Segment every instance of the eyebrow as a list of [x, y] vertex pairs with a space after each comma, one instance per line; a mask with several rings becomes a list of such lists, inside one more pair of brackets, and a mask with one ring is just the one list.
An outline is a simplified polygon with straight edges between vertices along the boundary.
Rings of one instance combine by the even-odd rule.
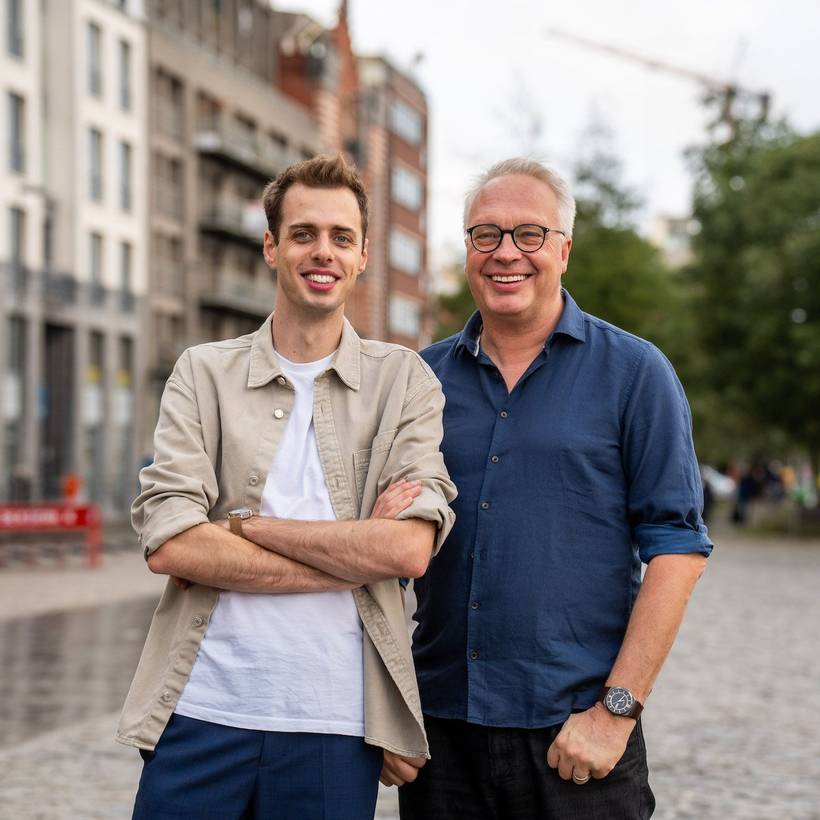
[[[320, 227], [312, 223], [293, 223], [288, 226], [288, 230], [291, 231], [301, 229], [307, 229], [316, 230]], [[332, 232], [343, 232], [351, 234], [355, 236], [356, 232], [354, 228], [342, 225], [333, 225], [328, 229]]]

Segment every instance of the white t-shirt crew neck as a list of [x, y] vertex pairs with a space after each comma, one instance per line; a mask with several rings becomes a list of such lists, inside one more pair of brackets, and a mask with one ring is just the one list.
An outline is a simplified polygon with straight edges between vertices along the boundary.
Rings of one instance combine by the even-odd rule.
[[[192, 671], [175, 711], [181, 715], [239, 728], [364, 736], [362, 628], [351, 590], [290, 594], [258, 594], [223, 591], [213, 612]], [[277, 354], [282, 371], [295, 390], [294, 405], [279, 447], [270, 467], [262, 497], [260, 515], [295, 520], [336, 520], [318, 453], [313, 422], [314, 381], [332, 363], [335, 353], [316, 362], [294, 363]]]

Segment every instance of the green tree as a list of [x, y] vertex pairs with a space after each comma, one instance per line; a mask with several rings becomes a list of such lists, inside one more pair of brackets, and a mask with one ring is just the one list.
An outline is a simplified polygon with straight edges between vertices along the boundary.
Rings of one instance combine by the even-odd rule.
[[730, 142], [709, 145], [693, 155], [697, 175], [693, 211], [702, 228], [693, 243], [696, 259], [690, 270], [698, 319], [698, 335], [704, 355], [703, 379], [711, 394], [713, 420], [719, 427], [728, 425], [727, 438], [742, 450], [790, 447], [806, 452], [817, 468], [820, 451], [820, 211], [820, 134], [800, 137], [782, 124], [748, 120], [740, 122]]

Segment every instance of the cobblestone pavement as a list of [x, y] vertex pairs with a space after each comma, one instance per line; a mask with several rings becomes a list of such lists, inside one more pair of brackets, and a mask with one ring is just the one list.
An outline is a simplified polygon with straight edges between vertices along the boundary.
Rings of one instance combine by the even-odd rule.
[[[718, 536], [719, 546], [695, 594], [685, 625], [646, 709], [644, 725], [650, 757], [651, 779], [658, 802], [655, 818], [717, 820], [820, 820], [820, 594], [820, 542], [806, 543], [744, 539]], [[153, 602], [135, 580], [144, 569], [139, 558], [127, 569], [128, 556], [120, 563], [110, 560], [101, 572], [75, 569], [41, 572], [0, 570], [0, 817], [21, 820], [128, 819], [140, 768], [136, 752], [112, 742], [117, 707], [134, 667]], [[396, 818], [395, 790], [382, 790], [378, 818]], [[73, 605], [64, 591], [59, 606], [45, 605], [50, 591], [67, 587], [74, 589]], [[6, 597], [10, 589], [24, 585], [26, 594]], [[55, 657], [76, 657], [74, 662], [55, 663]], [[39, 615], [62, 609], [63, 615]]]

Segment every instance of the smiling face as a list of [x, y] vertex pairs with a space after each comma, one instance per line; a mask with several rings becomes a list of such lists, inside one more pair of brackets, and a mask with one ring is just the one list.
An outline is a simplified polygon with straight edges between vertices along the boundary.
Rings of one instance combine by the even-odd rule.
[[278, 286], [277, 311], [310, 316], [343, 313], [344, 303], [358, 276], [365, 269], [367, 258], [367, 242], [362, 240], [362, 222], [358, 202], [349, 188], [315, 188], [297, 183], [287, 189], [282, 204], [282, 216], [277, 243], [269, 230], [265, 235], [264, 257], [269, 266], [276, 269]]
[[[465, 269], [470, 289], [484, 320], [500, 319], [528, 324], [538, 323], [561, 310], [561, 278], [567, 267], [572, 240], [550, 231], [539, 251], [527, 253], [518, 249], [508, 234], [503, 236], [502, 242], [494, 252], [484, 253], [477, 251], [467, 236]], [[525, 175], [508, 175], [491, 179], [476, 196], [469, 213], [467, 225], [494, 224], [505, 230], [524, 224], [533, 224], [560, 229], [558, 202], [553, 190], [544, 182]]]

